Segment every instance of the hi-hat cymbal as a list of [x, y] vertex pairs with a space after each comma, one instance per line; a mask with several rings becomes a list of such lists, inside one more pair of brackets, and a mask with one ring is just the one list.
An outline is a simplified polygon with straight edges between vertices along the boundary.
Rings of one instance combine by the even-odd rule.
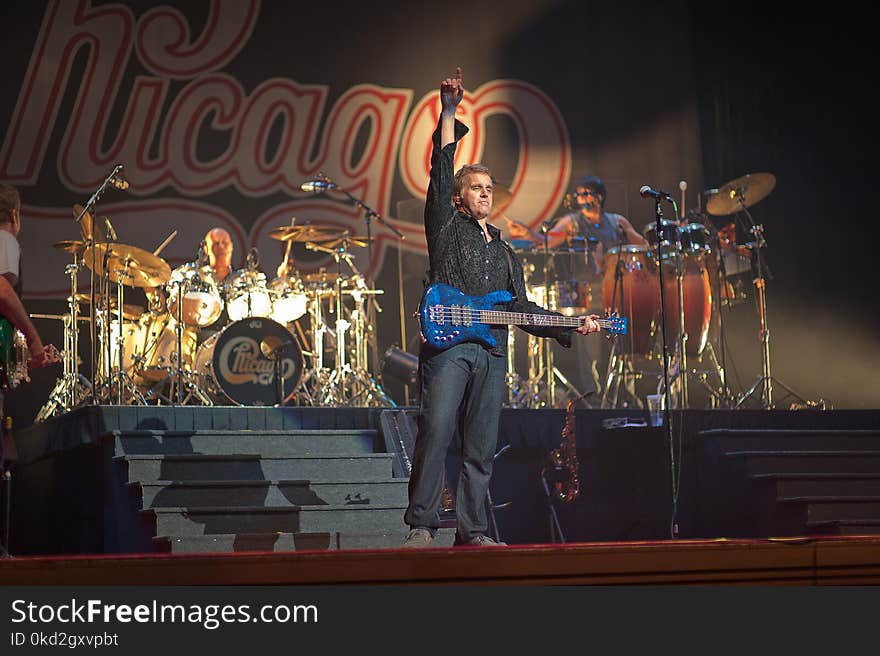
[[736, 213], [744, 208], [751, 207], [767, 196], [775, 188], [776, 179], [774, 175], [769, 173], [757, 173], [746, 175], [731, 181], [718, 188], [718, 191], [710, 196], [706, 204], [706, 211], [710, 214], [717, 216], [724, 216]]
[[86, 242], [75, 240], [64, 240], [53, 243], [53, 247], [60, 250], [71, 253], [80, 254], [84, 252], [86, 248]]
[[297, 226], [283, 226], [272, 230], [268, 233], [269, 237], [281, 241], [311, 242], [326, 241], [339, 238], [343, 236], [345, 232], [329, 227], [319, 227], [308, 225], [301, 225]]
[[97, 274], [104, 275], [105, 271], [105, 255], [107, 260], [106, 265], [106, 270], [111, 281], [135, 287], [156, 287], [169, 281], [171, 277], [171, 269], [167, 262], [162, 258], [142, 249], [127, 245], [116, 243], [99, 243], [86, 249], [83, 256], [84, 263]]

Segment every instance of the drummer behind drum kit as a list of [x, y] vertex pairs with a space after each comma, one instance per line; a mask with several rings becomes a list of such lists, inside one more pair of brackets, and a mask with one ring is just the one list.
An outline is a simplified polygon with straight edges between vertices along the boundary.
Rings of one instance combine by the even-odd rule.
[[[292, 269], [270, 281], [259, 269], [255, 249], [248, 255], [246, 268], [232, 272], [220, 282], [200, 249], [198, 258], [172, 270], [159, 253], [176, 234], [176, 230], [153, 252], [112, 241], [94, 241], [91, 215], [77, 204], [73, 214], [81, 216], [82, 241], [58, 241], [52, 246], [71, 254], [74, 261], [65, 268], [70, 280], [69, 312], [62, 315], [30, 315], [64, 322], [64, 372], [35, 420], [41, 421], [88, 402], [266, 406], [294, 402], [304, 405], [394, 405], [367, 370], [367, 344], [373, 336], [365, 318], [365, 303], [383, 290], [369, 289], [354, 265], [349, 248], [367, 245], [364, 237], [351, 237], [347, 231], [304, 225], [284, 226], [270, 232], [270, 237], [287, 243], [302, 242], [307, 249], [332, 255], [338, 271], [300, 275]], [[79, 372], [80, 323], [88, 324], [91, 333], [93, 382]], [[143, 288], [149, 308], [124, 303], [124, 287]], [[91, 272], [93, 293], [78, 293], [78, 273], [83, 265]], [[334, 317], [335, 325], [328, 327], [325, 317]], [[229, 321], [222, 323], [224, 307]]]

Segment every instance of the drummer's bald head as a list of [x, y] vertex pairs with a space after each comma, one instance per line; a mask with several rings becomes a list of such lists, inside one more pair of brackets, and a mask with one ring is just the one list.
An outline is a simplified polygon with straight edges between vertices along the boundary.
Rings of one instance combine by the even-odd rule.
[[230, 234], [223, 228], [216, 227], [210, 230], [205, 237], [205, 243], [210, 265], [213, 266], [217, 263], [224, 263], [228, 266], [232, 259], [233, 243]]
[[217, 227], [210, 230], [206, 235], [205, 239], [209, 247], [214, 242], [225, 242], [229, 243], [231, 249], [232, 243], [231, 236], [225, 229]]

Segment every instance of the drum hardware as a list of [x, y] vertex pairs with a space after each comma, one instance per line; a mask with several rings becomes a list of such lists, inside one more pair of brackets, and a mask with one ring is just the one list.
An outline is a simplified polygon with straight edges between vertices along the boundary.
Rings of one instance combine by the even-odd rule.
[[[113, 339], [111, 332], [114, 326], [110, 317], [113, 312], [113, 301], [107, 303], [107, 308], [96, 314], [96, 318], [103, 320], [102, 330], [103, 350], [106, 366], [99, 368], [103, 384], [112, 400], [114, 377], [117, 403], [123, 404], [123, 394], [128, 393], [136, 402], [145, 404], [146, 400], [141, 394], [126, 370], [124, 359], [125, 336], [123, 332], [126, 307], [123, 301], [123, 286], [144, 287], [156, 287], [168, 281], [171, 276], [170, 267], [162, 258], [142, 249], [112, 241], [111, 227], [108, 220], [108, 241], [89, 245], [84, 252], [83, 259], [94, 275], [99, 274], [107, 291], [101, 298], [109, 297], [109, 286], [111, 282], [116, 284], [116, 308], [123, 308], [122, 317], [117, 324], [118, 371], [113, 374]], [[93, 308], [96, 297], [93, 286], [92, 298]]]
[[[342, 238], [333, 241], [335, 247], [329, 247], [322, 244], [307, 242], [306, 249], [331, 255], [336, 263], [337, 271], [332, 299], [332, 312], [335, 316], [335, 363], [332, 371], [325, 371], [323, 365], [323, 335], [326, 330], [321, 314], [312, 317], [316, 358], [315, 369], [307, 374], [304, 387], [312, 386], [311, 401], [324, 405], [385, 405], [396, 406], [375, 378], [368, 372], [366, 335], [369, 329], [364, 306], [367, 301], [384, 292], [367, 287], [364, 277], [358, 271], [349, 248], [350, 244], [347, 233]], [[350, 295], [355, 307], [346, 316], [343, 298]], [[354, 359], [349, 362], [347, 336], [350, 331], [352, 335]], [[315, 295], [314, 308], [320, 313], [322, 302], [319, 288]], [[343, 261], [351, 269], [352, 275], [346, 279], [342, 274]], [[311, 279], [324, 283], [332, 277], [321, 271], [319, 277]]]
[[[514, 360], [516, 337], [513, 327], [508, 327], [508, 358], [506, 380], [508, 387], [508, 407], [529, 408], [556, 407], [566, 399], [558, 397], [557, 384], [562, 384], [569, 396], [583, 396], [556, 366], [553, 350], [547, 340], [527, 333], [526, 347], [527, 359], [527, 378], [523, 379], [516, 372]], [[568, 316], [587, 313], [577, 311], [581, 308], [560, 307], [560, 298], [567, 299], [565, 289], [555, 278], [555, 257], [561, 253], [570, 254], [570, 250], [561, 251], [549, 248], [548, 222], [544, 222], [541, 227], [543, 247], [539, 252], [542, 259], [541, 266], [543, 285], [531, 284], [532, 277], [537, 267], [529, 262], [523, 261], [524, 281], [532, 301], [541, 306]]]
[[30, 314], [33, 319], [54, 319], [62, 321], [64, 329], [64, 345], [62, 349], [62, 375], [56, 382], [48, 398], [34, 418], [34, 423], [39, 423], [64, 412], [68, 412], [79, 405], [92, 394], [92, 383], [79, 372], [79, 333], [77, 322], [89, 321], [88, 317], [79, 317], [79, 307], [75, 299], [77, 273], [79, 266], [77, 259], [80, 253], [74, 252], [74, 262], [64, 268], [70, 279], [71, 294], [68, 299], [69, 314], [58, 315]]
[[276, 335], [269, 335], [260, 342], [260, 350], [265, 357], [273, 362], [273, 374], [276, 396], [276, 405], [282, 405], [286, 398], [284, 386], [283, 365], [284, 362], [283, 355], [291, 346], [295, 346], [295, 342], [292, 339], [286, 340]]
[[79, 357], [78, 322], [89, 321], [89, 317], [80, 317], [76, 291], [80, 256], [85, 250], [84, 242], [73, 242], [79, 245], [71, 249], [62, 249], [73, 254], [73, 262], [65, 267], [65, 272], [70, 279], [71, 292], [68, 298], [69, 313], [64, 315], [29, 315], [35, 318], [55, 318], [63, 320], [62, 375], [57, 381], [46, 402], [38, 412], [34, 420], [36, 424], [61, 413], [67, 412], [80, 405], [92, 393], [92, 384], [86, 377], [79, 373]]
[[[382, 215], [346, 189], [330, 180], [323, 172], [318, 172], [319, 184], [308, 182], [303, 185], [303, 189], [317, 191], [323, 189], [343, 194], [352, 203], [362, 211], [366, 228], [366, 236], [360, 240], [366, 243], [367, 251], [367, 260], [371, 268], [373, 264], [372, 239], [371, 225], [374, 218], [400, 240], [404, 240], [404, 235], [386, 220]], [[364, 370], [357, 373], [358, 377], [366, 376], [366, 396], [371, 399], [379, 399], [391, 405], [395, 405], [374, 379]], [[375, 313], [382, 311], [374, 296], [367, 305], [367, 326], [376, 326]], [[375, 332], [371, 330], [368, 339], [374, 362], [378, 365], [379, 360], [378, 347]], [[336, 247], [346, 249], [352, 244], [352, 236], [347, 232], [340, 237], [344, 242]], [[366, 287], [375, 290], [375, 281], [367, 276], [366, 281]], [[347, 261], [357, 275], [361, 275], [354, 268], [349, 257]], [[398, 283], [401, 287], [403, 278], [399, 277]], [[496, 198], [496, 202], [502, 202]], [[316, 242], [321, 240], [311, 240]]]

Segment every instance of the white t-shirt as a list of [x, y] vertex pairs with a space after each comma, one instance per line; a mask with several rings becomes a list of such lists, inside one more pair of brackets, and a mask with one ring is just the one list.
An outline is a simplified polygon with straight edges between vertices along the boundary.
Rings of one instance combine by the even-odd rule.
[[7, 273], [12, 273], [17, 279], [19, 278], [20, 254], [20, 246], [15, 236], [4, 230], [0, 230], [0, 275]]

